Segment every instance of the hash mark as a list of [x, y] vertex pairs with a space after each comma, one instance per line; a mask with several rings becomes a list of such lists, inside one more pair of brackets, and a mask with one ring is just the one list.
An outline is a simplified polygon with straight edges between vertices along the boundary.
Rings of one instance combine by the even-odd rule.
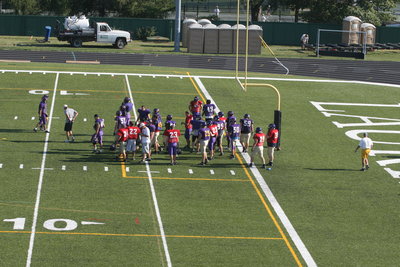
[[187, 170], [189, 171], [189, 174], [193, 174], [193, 170], [191, 169]]
[[230, 173], [233, 175], [235, 175], [235, 172], [232, 170], [230, 170]]

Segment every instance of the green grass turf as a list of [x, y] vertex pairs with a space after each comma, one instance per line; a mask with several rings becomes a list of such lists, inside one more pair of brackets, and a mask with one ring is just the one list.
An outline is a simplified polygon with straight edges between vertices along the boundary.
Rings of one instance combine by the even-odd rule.
[[[65, 42], [59, 41], [54, 37], [51, 37], [49, 43], [39, 43], [35, 40], [43, 37], [18, 36], [3, 36], [0, 39], [0, 49], [15, 50], [46, 51], [57, 51], [109, 53], [134, 53], [177, 54], [174, 50], [174, 43], [172, 42], [161, 43], [157, 42], [147, 42], [135, 40], [130, 43], [123, 49], [116, 49], [111, 45], [92, 42], [83, 43], [83, 47], [79, 48], [70, 47], [69, 43]], [[300, 46], [271, 45], [270, 47], [274, 53], [278, 58], [316, 58], [315, 51], [301, 50]], [[377, 50], [367, 52], [366, 60], [379, 61], [400, 61], [400, 50]], [[271, 51], [263, 48], [260, 55], [253, 55], [251, 56], [272, 57]], [[358, 60], [353, 58], [321, 56], [319, 58], [323, 59]], [[186, 48], [181, 48], [181, 52], [178, 53], [188, 55]], [[229, 56], [229, 55], [224, 54], [224, 56]], [[233, 53], [230, 56], [235, 56]]]
[[[354, 122], [354, 119], [323, 116], [309, 101], [344, 102], [395, 104], [400, 94], [396, 88], [367, 85], [272, 81], [282, 94], [282, 151], [276, 152], [276, 165], [271, 172], [262, 171], [263, 176], [319, 266], [396, 266], [399, 261], [397, 250], [399, 210], [398, 182], [376, 164], [376, 160], [389, 159], [383, 155], [371, 158], [371, 169], [365, 173], [359, 172], [359, 154], [353, 152], [357, 142], [346, 137], [344, 132], [358, 127], [338, 129], [331, 121]], [[83, 96], [57, 94], [53, 116], [61, 119], [53, 119], [46, 162], [46, 168], [54, 168], [45, 172], [32, 262], [33, 266], [76, 265], [106, 266], [115, 265], [156, 266], [165, 264], [165, 258], [148, 182], [144, 173], [145, 167], [134, 162], [128, 162], [127, 178], [122, 178], [121, 165], [113, 160], [114, 153], [107, 151], [99, 155], [92, 154], [89, 140], [92, 133], [93, 114], [98, 113], [106, 119], [105, 140], [108, 146], [112, 140], [113, 115], [128, 90], [123, 77], [61, 74], [56, 91], [65, 90], [71, 93], [89, 93]], [[237, 160], [229, 160], [228, 156], [218, 157], [207, 167], [199, 167], [200, 155], [185, 152], [178, 159], [180, 166], [169, 166], [166, 154], [155, 155], [150, 167], [153, 173], [155, 187], [173, 266], [296, 266], [295, 259], [282, 239], [251, 239], [256, 238], [281, 238], [280, 233], [267, 212], [244, 170]], [[39, 171], [30, 169], [40, 167], [42, 157], [44, 134], [31, 132], [35, 122], [30, 117], [35, 116], [40, 96], [27, 93], [32, 89], [50, 90], [49, 109], [51, 105], [55, 74], [0, 74], [0, 139], [0, 163], [4, 164], [0, 172], [0, 233], [1, 265], [16, 266], [25, 264], [37, 187]], [[180, 126], [188, 103], [197, 92], [188, 78], [176, 78], [128, 77], [137, 109], [142, 104], [152, 108], [159, 107], [163, 115], [172, 114]], [[244, 94], [234, 80], [201, 79], [206, 88], [223, 111], [234, 110], [238, 117], [249, 112], [257, 125], [265, 128], [273, 119], [273, 111], [276, 107], [275, 95], [266, 88], [251, 88]], [[2, 64], [0, 68], [53, 70], [185, 74], [185, 70], [173, 70], [160, 68], [100, 66], [81, 66], [46, 64]], [[64, 143], [62, 104], [68, 104], [79, 111], [79, 116], [73, 128], [78, 141], [72, 145]], [[398, 112], [395, 108], [346, 107], [347, 114], [394, 118]], [[57, 232], [44, 228], [43, 223], [47, 220], [57, 218], [70, 219], [79, 223], [75, 230]], [[12, 229], [12, 224], [3, 219], [26, 218], [24, 233], [18, 233]], [[397, 141], [396, 135], [370, 134], [373, 140]], [[194, 70], [195, 74], [233, 75], [225, 72]], [[81, 221], [105, 222], [104, 225], [80, 225]], [[392, 145], [377, 144], [376, 149], [398, 149]], [[398, 126], [379, 126], [372, 129], [398, 130]], [[56, 227], [65, 227], [65, 223], [57, 222]], [[298, 251], [294, 248], [296, 254], [304, 264]], [[392, 165], [393, 170], [399, 170], [398, 165]], [[18, 169], [22, 162], [25, 169]]]

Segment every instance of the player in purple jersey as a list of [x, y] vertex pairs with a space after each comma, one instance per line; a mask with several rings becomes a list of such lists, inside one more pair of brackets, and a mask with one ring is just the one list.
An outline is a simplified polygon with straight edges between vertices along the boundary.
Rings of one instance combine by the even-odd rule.
[[121, 111], [117, 111], [116, 114], [115, 120], [114, 135], [115, 135], [118, 130], [122, 128], [126, 128], [127, 126], [128, 125], [126, 116]]
[[133, 109], [133, 103], [131, 102], [131, 98], [127, 97], [125, 97], [123, 103], [122, 102], [121, 107], [124, 107], [124, 111], [126, 112], [126, 116], [128, 120], [128, 124], [131, 117], [131, 113], [130, 113]]
[[213, 118], [216, 113], [215, 111], [216, 107], [214, 104], [211, 104], [211, 100], [206, 100], [206, 103], [203, 107], [203, 111], [202, 115], [204, 116], [206, 121], [212, 121]]
[[196, 142], [197, 143], [200, 145], [200, 151], [202, 154], [202, 160], [200, 164], [200, 165], [204, 165], [208, 163], [207, 152], [207, 148], [210, 138], [210, 131], [205, 122], [204, 121], [201, 123], [201, 127], [198, 132], [198, 138]]
[[151, 111], [144, 106], [141, 106], [140, 110], [139, 108], [138, 111], [138, 115], [137, 122], [143, 122], [147, 121], [151, 119], [150, 115], [151, 113]]
[[158, 139], [159, 136], [161, 131], [162, 131], [162, 120], [161, 116], [158, 111], [159, 111], [158, 109], [154, 109], [152, 119], [152, 124], [154, 124], [155, 128], [155, 130], [154, 137], [152, 141], [152, 145], [154, 145], [156, 155], [161, 150]]
[[39, 126], [39, 129], [45, 131], [46, 133], [50, 132], [46, 130], [48, 118], [47, 109], [47, 103], [48, 95], [43, 95], [39, 104], [38, 110], [39, 120], [36, 126], [33, 130], [36, 132], [37, 132]]
[[235, 118], [231, 118], [231, 123], [229, 127], [228, 128], [228, 135], [230, 139], [230, 146], [232, 153], [230, 157], [232, 159], [236, 158], [235, 157], [236, 149], [236, 143], [238, 139], [239, 141], [240, 135], [240, 124], [237, 124]]
[[219, 116], [215, 116], [214, 119], [214, 124], [217, 126], [218, 134], [216, 141], [216, 146], [218, 146], [220, 151], [220, 155], [221, 157], [224, 153], [223, 150], [222, 139], [225, 134], [225, 127], [226, 129], [225, 121], [220, 118]]
[[[228, 111], [227, 117], [226, 120], [226, 128], [228, 129], [231, 124], [232, 126], [232, 122], [235, 121], [236, 123], [236, 117], [234, 116], [234, 112], [232, 111]], [[226, 136], [227, 140], [227, 145], [229, 149], [231, 146], [230, 136], [228, 133]]]
[[94, 115], [95, 123], [93, 127], [95, 131], [95, 132], [92, 136], [91, 141], [93, 145], [93, 153], [100, 153], [102, 152], [103, 144], [103, 128], [105, 127], [104, 120], [105, 119], [101, 119], [99, 115], [97, 114]]
[[250, 138], [252, 134], [253, 130], [253, 120], [250, 119], [250, 115], [249, 114], [245, 114], [243, 119], [240, 119], [241, 134], [240, 135], [240, 142], [243, 148], [243, 152], [246, 153], [249, 146]]
[[205, 123], [199, 115], [198, 117], [196, 117], [190, 122], [192, 126], [192, 152], [199, 152], [199, 147], [198, 142], [195, 141], [197, 140], [199, 135], [199, 131], [202, 127], [203, 123], [205, 126]]

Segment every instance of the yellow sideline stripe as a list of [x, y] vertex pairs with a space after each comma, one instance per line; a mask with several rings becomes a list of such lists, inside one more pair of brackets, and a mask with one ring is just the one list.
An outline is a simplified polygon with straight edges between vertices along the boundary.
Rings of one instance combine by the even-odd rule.
[[[229, 181], [244, 182], [250, 182], [246, 179], [221, 179], [203, 178], [188, 178], [166, 177], [152, 177], [152, 179], [171, 180], [191, 180], [210, 181], [226, 181], [231, 182]], [[148, 179], [148, 177], [136, 176], [123, 176], [123, 178], [127, 178], [142, 179]]]
[[[61, 235], [77, 235], [100, 236], [110, 236], [133, 237], [161, 237], [161, 235], [138, 234], [124, 234], [102, 233], [87, 233], [65, 232], [35, 232], [38, 234]], [[282, 240], [282, 238], [276, 237], [240, 237], [218, 236], [201, 236], [179, 235], [166, 235], [166, 237], [171, 238], [186, 238], [209, 239], [228, 239], [251, 240]], [[0, 231], [0, 233], [16, 233], [29, 234], [32, 232], [28, 231]]]
[[296, 262], [298, 266], [302, 266], [302, 264], [299, 259], [295, 252], [286, 236], [275, 217], [272, 212], [254, 181], [244, 164], [241, 157], [236, 153], [236, 157], [239, 161], [247, 176], [251, 182], [252, 185], [264, 206], [274, 223], [276, 227], [280, 233], [287, 246]]
[[204, 104], [206, 101], [206, 99], [205, 98], [199, 89], [197, 85], [191, 76], [192, 75], [188, 72], [186, 72], [189, 77], [189, 78], [191, 82], [195, 88], [197, 92], [200, 96]]

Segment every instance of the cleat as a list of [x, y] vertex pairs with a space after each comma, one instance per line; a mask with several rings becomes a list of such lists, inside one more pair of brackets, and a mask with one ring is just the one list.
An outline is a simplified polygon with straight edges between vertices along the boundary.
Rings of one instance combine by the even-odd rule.
[[245, 149], [243, 149], [243, 153], [247, 153], [247, 150]]
[[236, 156], [232, 155], [231, 154], [230, 159], [235, 159], [235, 157]]
[[149, 158], [146, 158], [146, 161], [151, 161], [153, 159]]
[[37, 128], [36, 127], [32, 130], [35, 132], [37, 132]]
[[249, 168], [253, 167], [253, 163], [249, 163], [248, 166]]
[[267, 168], [266, 169], [266, 170], [271, 171], [273, 169], [269, 167]]
[[368, 170], [370, 168], [369, 165], [366, 165], [366, 170]]
[[366, 169], [365, 168], [361, 168], [360, 171], [365, 171]]
[[273, 166], [273, 162], [270, 162], [266, 165], [269, 166]]
[[63, 141], [66, 143], [67, 143], [71, 142], [68, 140]]
[[47, 130], [45, 130], [45, 133], [51, 133]]
[[223, 156], [225, 154], [222, 152], [218, 155]]
[[263, 164], [262, 167], [262, 169], [266, 169], [266, 164]]
[[204, 162], [200, 162], [199, 165], [204, 166], [206, 164]]

